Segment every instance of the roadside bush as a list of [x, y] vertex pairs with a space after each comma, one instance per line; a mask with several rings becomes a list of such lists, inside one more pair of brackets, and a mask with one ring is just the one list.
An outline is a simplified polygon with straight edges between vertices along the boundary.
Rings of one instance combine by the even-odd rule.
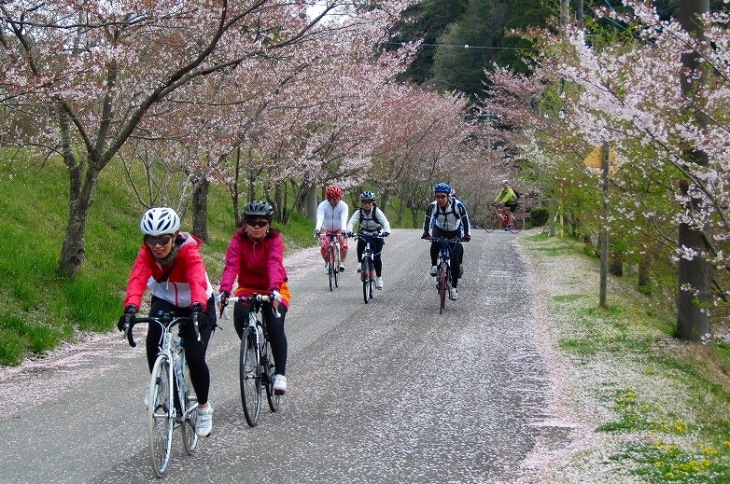
[[549, 218], [549, 212], [548, 208], [544, 207], [536, 207], [531, 209], [529, 217], [530, 226], [535, 227], [544, 226], [547, 222]]

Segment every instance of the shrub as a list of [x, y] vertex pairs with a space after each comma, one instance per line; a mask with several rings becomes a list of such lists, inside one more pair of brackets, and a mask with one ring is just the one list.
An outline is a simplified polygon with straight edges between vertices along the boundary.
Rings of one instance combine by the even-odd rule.
[[547, 222], [549, 218], [549, 212], [548, 208], [544, 207], [536, 207], [531, 210], [529, 220], [532, 227], [544, 226]]

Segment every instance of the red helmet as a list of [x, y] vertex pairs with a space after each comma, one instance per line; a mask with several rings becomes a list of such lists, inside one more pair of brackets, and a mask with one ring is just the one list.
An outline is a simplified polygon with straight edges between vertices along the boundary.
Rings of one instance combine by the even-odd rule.
[[330, 199], [330, 198], [338, 201], [342, 198], [343, 194], [342, 190], [339, 186], [335, 185], [331, 185], [326, 188], [326, 189], [325, 193], [327, 198]]

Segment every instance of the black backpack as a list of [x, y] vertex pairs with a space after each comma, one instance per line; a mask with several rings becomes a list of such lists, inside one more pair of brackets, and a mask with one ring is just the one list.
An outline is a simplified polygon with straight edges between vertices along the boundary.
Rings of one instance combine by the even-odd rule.
[[[381, 230], [383, 225], [382, 222], [378, 219], [377, 212], [377, 205], [374, 201], [373, 204], [373, 220], [380, 226]], [[359, 228], [362, 227], [362, 224], [364, 220], [364, 216], [363, 214], [362, 207], [359, 208], [360, 217], [359, 224]]]

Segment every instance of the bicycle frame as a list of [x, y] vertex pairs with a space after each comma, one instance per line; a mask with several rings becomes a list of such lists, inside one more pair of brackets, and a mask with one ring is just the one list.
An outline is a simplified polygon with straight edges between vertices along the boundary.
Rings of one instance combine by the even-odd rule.
[[430, 240], [440, 244], [439, 260], [437, 266], [437, 292], [439, 293], [440, 305], [440, 314], [444, 310], [447, 293], [450, 299], [450, 290], [452, 282], [451, 275], [451, 269], [450, 258], [451, 248], [462, 240], [459, 238], [431, 238]]
[[486, 232], [490, 233], [494, 231], [498, 228], [505, 228], [509, 227], [509, 232], [514, 233], [519, 233], [524, 229], [525, 221], [525, 213], [522, 209], [512, 213], [513, 217], [512, 225], [510, 227], [508, 221], [509, 220], [508, 216], [505, 212], [510, 209], [506, 207], [500, 208], [497, 206], [492, 213], [491, 217], [486, 222], [484, 227]]
[[324, 239], [329, 239], [329, 244], [327, 245], [328, 255], [328, 277], [330, 290], [332, 291], [334, 287], [338, 287], [340, 275], [339, 267], [340, 261], [340, 251], [341, 249], [339, 240], [339, 236], [344, 234], [335, 232], [327, 231], [320, 235], [320, 244], [324, 244]]
[[[248, 320], [245, 325], [242, 332], [239, 366], [239, 374], [242, 406], [247, 423], [252, 427], [257, 425], [260, 417], [261, 401], [261, 390], [265, 387], [269, 406], [272, 412], [276, 412], [279, 408], [281, 396], [273, 393], [273, 379], [276, 370], [271, 352], [268, 347], [269, 341], [265, 318], [261, 317], [261, 311], [271, 299], [268, 295], [255, 294], [250, 296], [232, 297], [227, 300], [232, 303], [243, 302], [248, 308]], [[279, 317], [279, 313], [271, 306], [275, 317]]]
[[[160, 317], [135, 318], [135, 324], [156, 324], [160, 326], [162, 333], [157, 357], [150, 376], [148, 395], [148, 435], [152, 468], [157, 477], [163, 477], [169, 465], [175, 424], [180, 424], [184, 447], [188, 454], [192, 455], [197, 448], [198, 437], [194, 429], [196, 421], [197, 398], [189, 394], [185, 373], [185, 355], [183, 338], [174, 329], [184, 323], [192, 322], [198, 342], [200, 338], [197, 320], [191, 317], [176, 317], [172, 314], [167, 313]], [[130, 346], [136, 346], [132, 333], [127, 326], [125, 333]], [[179, 406], [181, 415], [177, 415]]]
[[363, 297], [366, 304], [373, 298], [373, 287], [375, 280], [375, 255], [372, 248], [371, 240], [378, 238], [382, 239], [382, 236], [372, 235], [356, 234], [353, 238], [362, 239], [365, 244], [362, 255], [361, 266], [361, 281], [363, 285]]

